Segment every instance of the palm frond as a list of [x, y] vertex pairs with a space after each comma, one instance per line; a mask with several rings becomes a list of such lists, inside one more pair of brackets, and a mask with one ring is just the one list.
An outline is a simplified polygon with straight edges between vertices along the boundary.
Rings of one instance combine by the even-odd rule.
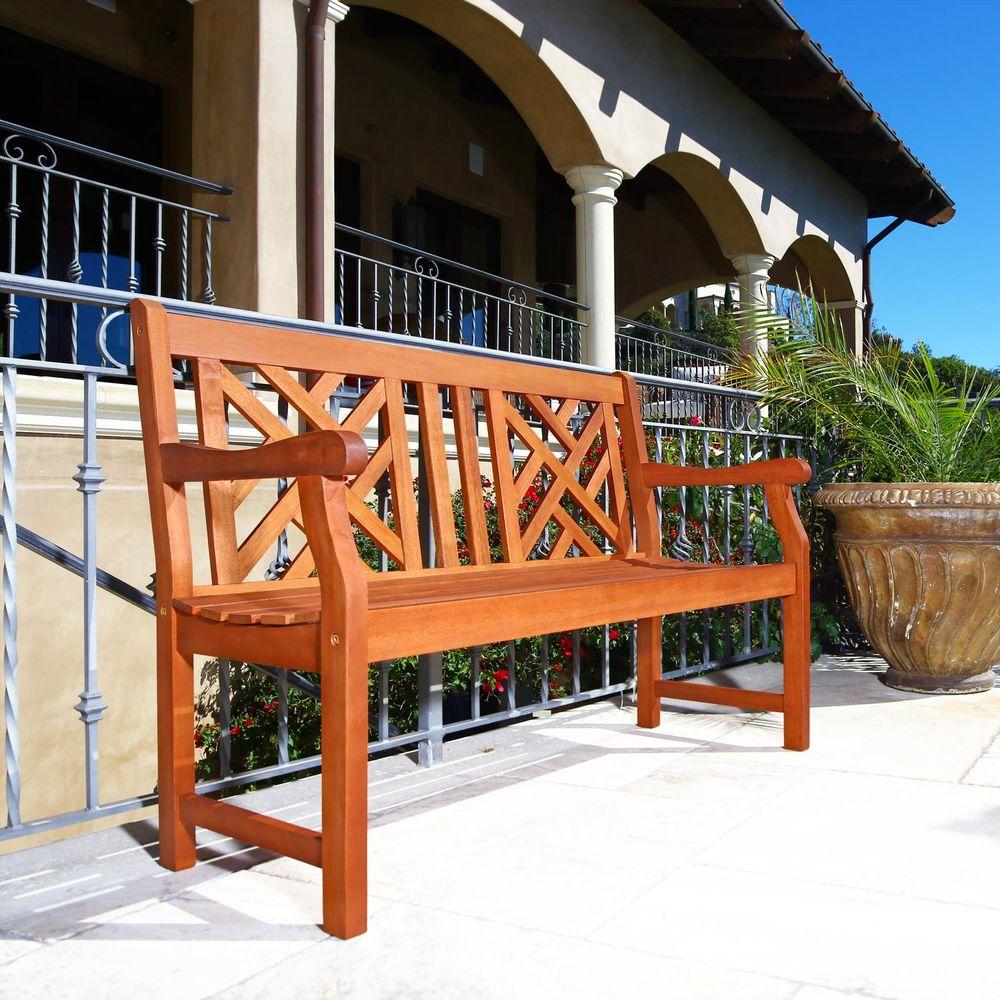
[[968, 381], [957, 390], [940, 381], [925, 345], [917, 344], [916, 362], [892, 343], [871, 349], [863, 360], [855, 356], [835, 315], [814, 297], [811, 290], [799, 292], [801, 305], [787, 331], [773, 331], [768, 352], [740, 354], [732, 360], [729, 382], [761, 393], [765, 404], [778, 410], [803, 407], [813, 416], [815, 424], [830, 427], [836, 439], [838, 456], [832, 468], [859, 478], [902, 482], [992, 481], [1000, 477], [1000, 414], [990, 406], [1000, 398], [1000, 383], [981, 386], [973, 399]]

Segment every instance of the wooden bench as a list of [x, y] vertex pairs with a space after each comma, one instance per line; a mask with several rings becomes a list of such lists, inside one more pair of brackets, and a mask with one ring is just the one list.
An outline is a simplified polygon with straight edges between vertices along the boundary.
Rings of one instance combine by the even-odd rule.
[[[160, 864], [175, 871], [195, 865], [195, 827], [204, 827], [323, 868], [323, 927], [338, 938], [365, 931], [369, 662], [637, 619], [638, 726], [657, 727], [662, 696], [784, 713], [784, 747], [802, 751], [808, 746], [809, 658], [808, 547], [789, 486], [809, 479], [807, 463], [786, 459], [709, 470], [649, 463], [636, 382], [626, 373], [611, 375], [358, 339], [169, 314], [157, 303], [136, 299], [131, 314], [156, 563]], [[201, 796], [195, 792], [193, 655], [197, 654], [317, 672], [321, 681], [322, 803], [321, 834]], [[784, 694], [661, 680], [661, 616], [766, 598], [783, 600]], [[654, 487], [763, 484], [784, 554], [780, 564], [725, 566], [684, 563], [662, 556]], [[421, 551], [404, 398], [416, 398], [437, 565], [426, 569]], [[212, 583], [194, 582], [185, 483], [203, 483]], [[172, 358], [191, 364], [201, 444], [179, 443]], [[484, 413], [502, 544], [502, 561], [491, 561], [481, 479], [478, 405]], [[446, 454], [443, 395], [451, 409], [466, 522], [468, 565], [459, 557]], [[289, 487], [241, 540], [235, 513], [261, 479], [287, 478]], [[278, 533], [294, 523], [308, 538], [279, 581], [250, 581], [272, 552]], [[289, 403], [290, 429], [230, 369], [251, 370]], [[238, 412], [264, 436], [260, 447], [228, 450], [227, 412]], [[326, 404], [349, 376], [363, 376], [364, 395], [339, 423]], [[358, 555], [356, 529], [387, 555], [393, 570], [374, 574]], [[393, 514], [384, 523], [365, 500], [387, 474]], [[541, 472], [546, 485], [538, 509], [523, 523], [518, 505]], [[370, 453], [360, 432], [378, 426], [379, 442]], [[587, 454], [597, 463], [589, 478], [579, 474]], [[544, 534], [548, 558], [532, 558]], [[296, 417], [310, 433], [295, 434]]]

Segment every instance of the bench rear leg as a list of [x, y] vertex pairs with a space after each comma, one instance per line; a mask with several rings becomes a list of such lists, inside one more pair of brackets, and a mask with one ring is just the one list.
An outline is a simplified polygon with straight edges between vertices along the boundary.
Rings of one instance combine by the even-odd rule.
[[172, 609], [162, 609], [158, 618], [157, 642], [158, 809], [159, 823], [159, 863], [168, 870], [179, 871], [193, 867], [196, 862], [195, 826], [182, 820], [179, 805], [181, 796], [195, 793], [194, 730], [194, 672], [193, 657], [179, 652], [176, 646], [176, 616]]
[[655, 689], [655, 683], [660, 680], [662, 671], [662, 617], [640, 619], [637, 624], [636, 666], [637, 676], [637, 723], [640, 728], [657, 728], [661, 720], [661, 701], [659, 693]]
[[809, 746], [810, 680], [811, 653], [810, 640], [810, 607], [808, 594], [804, 595], [797, 594], [783, 600], [783, 668], [784, 748], [791, 750], [805, 751]]
[[321, 741], [322, 763], [322, 845], [323, 929], [337, 938], [350, 938], [365, 932], [367, 925], [367, 820], [368, 722], [368, 666], [364, 641], [352, 640], [350, 634], [338, 634], [322, 628], [325, 637], [322, 659], [322, 724]]

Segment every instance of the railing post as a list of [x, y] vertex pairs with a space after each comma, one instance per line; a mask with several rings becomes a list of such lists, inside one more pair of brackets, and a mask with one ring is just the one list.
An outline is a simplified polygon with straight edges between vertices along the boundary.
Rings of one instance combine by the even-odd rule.
[[97, 639], [97, 582], [96, 503], [101, 484], [106, 481], [96, 460], [97, 376], [89, 372], [84, 378], [84, 409], [83, 458], [73, 479], [78, 483], [78, 490], [83, 496], [83, 582], [84, 586], [83, 627], [84, 688], [75, 707], [85, 727], [86, 800], [88, 810], [99, 806], [98, 725], [107, 706], [97, 688], [98, 674]]
[[3, 478], [0, 511], [3, 529], [2, 552], [4, 712], [5, 724], [5, 759], [7, 827], [20, 826], [19, 718], [18, 705], [17, 593], [16, 561], [17, 547], [16, 502], [16, 430], [17, 424], [16, 391], [17, 369], [11, 365], [4, 365], [2, 371], [2, 437], [0, 441], [0, 460]]
[[[420, 656], [418, 660], [418, 723], [420, 730], [428, 732], [429, 736], [418, 744], [418, 761], [421, 766], [429, 767], [443, 760], [443, 653], [436, 652]], [[418, 509], [420, 539], [425, 567], [434, 567], [436, 557], [435, 542], [431, 518], [429, 492], [423, 450], [418, 444], [419, 452], [418, 474], [419, 478]]]

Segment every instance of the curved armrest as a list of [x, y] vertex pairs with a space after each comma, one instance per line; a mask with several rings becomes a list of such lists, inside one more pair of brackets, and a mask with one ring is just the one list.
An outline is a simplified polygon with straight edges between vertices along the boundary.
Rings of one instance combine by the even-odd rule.
[[184, 443], [162, 444], [160, 448], [164, 481], [171, 483], [284, 478], [306, 476], [322, 476], [341, 479], [362, 472], [368, 461], [368, 451], [362, 437], [354, 431], [320, 430], [250, 448], [234, 450]]
[[795, 458], [786, 458], [753, 462], [729, 467], [702, 468], [654, 463], [645, 463], [641, 466], [644, 484], [648, 488], [664, 486], [669, 487], [688, 487], [730, 485], [792, 485], [808, 483], [812, 477], [812, 470], [806, 461]]

